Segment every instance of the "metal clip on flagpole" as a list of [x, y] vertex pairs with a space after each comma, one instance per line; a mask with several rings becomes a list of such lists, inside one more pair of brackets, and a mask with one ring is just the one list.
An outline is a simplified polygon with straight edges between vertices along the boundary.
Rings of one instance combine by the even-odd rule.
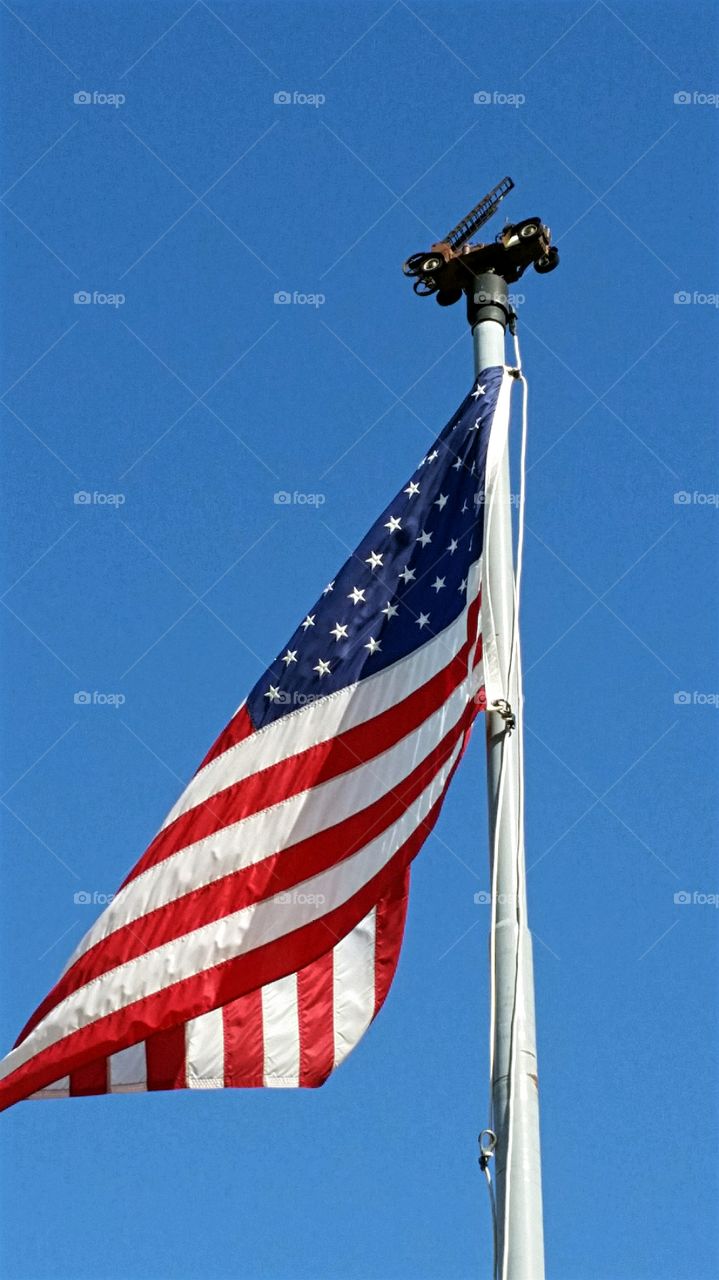
[[[523, 808], [522, 720], [523, 707], [512, 526], [509, 451], [507, 442], [494, 495], [491, 536], [484, 548], [484, 579], [491, 598], [496, 649], [505, 696], [487, 710], [487, 766], [489, 826], [493, 885], [491, 952], [492, 1013], [491, 1044], [491, 1126], [496, 1192], [495, 1274], [503, 1280], [544, 1280], [544, 1266], [539, 1111], [531, 934], [527, 924]], [[506, 177], [448, 235], [426, 252], [412, 255], [403, 266], [419, 296], [435, 295], [438, 303], [447, 307], [466, 295], [468, 319], [473, 333], [475, 375], [490, 367], [505, 366], [505, 329], [515, 332], [516, 318], [507, 289], [531, 264], [540, 275], [553, 271], [560, 259], [549, 229], [536, 217], [506, 226], [493, 243], [471, 244], [471, 236], [486, 222], [515, 184]], [[490, 1153], [485, 1151], [485, 1177]]]

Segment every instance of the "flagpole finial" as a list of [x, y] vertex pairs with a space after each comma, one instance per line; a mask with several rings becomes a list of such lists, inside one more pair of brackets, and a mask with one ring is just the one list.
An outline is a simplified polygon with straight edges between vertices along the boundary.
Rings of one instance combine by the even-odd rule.
[[500, 201], [515, 187], [512, 179], [507, 177], [475, 206], [442, 240], [431, 245], [429, 250], [411, 255], [404, 263], [403, 272], [414, 280], [414, 291], [420, 296], [434, 296], [441, 306], [454, 305], [465, 292], [468, 300], [470, 324], [478, 322], [472, 318], [471, 300], [477, 280], [490, 273], [506, 282], [515, 283], [531, 264], [540, 275], [554, 271], [559, 262], [559, 251], [551, 243], [551, 229], [537, 216], [506, 224], [495, 240], [487, 243], [472, 243], [471, 238], [496, 211]]

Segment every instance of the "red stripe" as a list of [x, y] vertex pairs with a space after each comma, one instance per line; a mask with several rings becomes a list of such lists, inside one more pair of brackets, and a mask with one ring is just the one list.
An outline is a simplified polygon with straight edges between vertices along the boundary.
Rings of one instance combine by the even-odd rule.
[[198, 773], [216, 758], [254, 732], [254, 727], [247, 708], [244, 702], [219, 735], [196, 771]]
[[375, 939], [375, 1002], [374, 1017], [379, 1012], [385, 1000], [396, 971], [403, 937], [407, 911], [410, 879], [410, 868], [406, 867], [402, 874], [395, 879], [389, 892], [377, 905]]
[[[470, 615], [478, 614], [479, 604], [476, 600], [468, 612], [468, 626], [470, 637], [447, 666], [414, 692], [379, 715], [347, 731], [265, 768], [225, 788], [181, 815], [158, 833], [123, 883], [123, 887], [146, 870], [173, 855], [179, 850], [247, 817], [354, 768], [388, 749], [418, 726], [443, 704], [467, 675], [467, 658], [475, 635], [469, 627]], [[311, 716], [313, 708], [309, 704], [302, 713]]]
[[152, 1091], [186, 1087], [186, 1057], [185, 1024], [177, 1024], [147, 1037], [146, 1048], [147, 1090]]
[[456, 724], [433, 750], [401, 784], [360, 812], [257, 863], [204, 886], [121, 927], [91, 948], [62, 976], [31, 1017], [18, 1040], [18, 1045], [54, 1006], [67, 996], [103, 973], [160, 945], [214, 920], [293, 887], [356, 852], [400, 817], [449, 758], [459, 736], [476, 713], [476, 707], [470, 702]]
[[109, 1064], [106, 1056], [99, 1059], [90, 1061], [72, 1071], [70, 1075], [70, 1096], [87, 1096], [108, 1093]]
[[442, 792], [425, 819], [384, 868], [346, 902], [322, 918], [260, 948], [242, 954], [115, 1011], [72, 1033], [37, 1054], [0, 1081], [0, 1111], [100, 1056], [106, 1056], [150, 1034], [197, 1017], [252, 990], [292, 973], [310, 963], [355, 927], [388, 890], [397, 874], [414, 858], [434, 826], [456, 767], [455, 762]]
[[237, 1000], [232, 1000], [222, 1009], [222, 1019], [225, 1036], [225, 1088], [262, 1089], [265, 1076], [265, 1048], [262, 1033], [262, 992], [258, 990], [249, 992]]
[[332, 1070], [334, 1062], [333, 995], [333, 951], [329, 951], [298, 972], [298, 1000], [300, 1055], [300, 1067], [299, 1084], [306, 1087], [316, 1087], [324, 1083]]

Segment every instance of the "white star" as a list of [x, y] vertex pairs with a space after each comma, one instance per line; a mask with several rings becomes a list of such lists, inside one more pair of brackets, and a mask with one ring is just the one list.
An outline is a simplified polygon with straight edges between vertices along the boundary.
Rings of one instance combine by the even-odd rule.
[[332, 580], [324, 589], [322, 594], [327, 595], [333, 591], [335, 584], [335, 580]]
[[420, 613], [419, 617], [416, 620], [417, 625], [422, 629], [429, 624], [430, 618], [430, 614]]
[[441, 494], [440, 495], [434, 504], [438, 506], [441, 512], [448, 501], [448, 496]]
[[397, 615], [398, 611], [398, 607], [393, 605], [389, 601], [386, 606], [380, 612], [386, 616], [388, 620]]
[[462, 459], [458, 456], [455, 462], [452, 467], [452, 469], [459, 470], [462, 465]]
[[288, 649], [285, 654], [282, 658], [282, 661], [289, 667], [290, 664], [297, 662], [297, 651], [292, 651]]
[[432, 539], [432, 534], [427, 532], [423, 531], [419, 536], [417, 540], [423, 547], [430, 543]]
[[269, 699], [273, 703], [280, 700], [280, 694], [279, 687], [270, 685], [264, 696]]
[[485, 393], [486, 388], [478, 383], [476, 390], [472, 394], [472, 398], [477, 399]]
[[371, 636], [369, 642], [363, 646], [369, 651], [370, 655], [372, 655], [379, 650], [380, 650], [381, 646], [380, 642], [377, 641], [373, 638]]
[[416, 495], [420, 493], [420, 489], [419, 485], [414, 482], [410, 482], [407, 488], [403, 492], [407, 494], [411, 497]]
[[403, 572], [399, 574], [399, 578], [400, 578], [406, 583], [414, 579], [416, 575], [416, 572], [408, 567], [406, 567]]
[[315, 625], [315, 615], [310, 615], [308, 614], [302, 624], [303, 630], [307, 631], [311, 627]]
[[330, 665], [329, 661], [319, 659], [317, 665], [313, 669], [321, 677], [330, 673]]
[[479, 431], [481, 428], [481, 421], [479, 418], [475, 420], [474, 426], [470, 429], [474, 431]]
[[365, 590], [355, 587], [347, 597], [352, 600], [355, 606], [360, 602], [365, 602]]
[[433, 589], [438, 593], [441, 589], [445, 587], [446, 583], [445, 578], [441, 577], [438, 575], [432, 585]]
[[438, 456], [438, 450], [434, 449], [432, 453], [428, 455], [426, 461], [429, 462], [433, 462]]
[[456, 539], [452, 539], [447, 549], [450, 554], [454, 554], [458, 547], [458, 542]]
[[334, 636], [338, 643], [340, 639], [347, 638], [347, 633], [348, 629], [346, 624], [341, 624], [337, 622], [334, 628], [329, 633]]
[[467, 588], [467, 578], [465, 577], [462, 581], [459, 587], [459, 592], [465, 592]]
[[389, 521], [385, 523], [384, 527], [388, 529], [391, 534], [401, 529], [401, 522], [399, 518], [394, 517], [390, 517]]
[[382, 566], [383, 556], [373, 551], [370, 555], [365, 562], [369, 564], [372, 570]]
[[461, 514], [466, 513], [468, 509], [468, 505], [466, 499], [465, 500], [461, 509]]

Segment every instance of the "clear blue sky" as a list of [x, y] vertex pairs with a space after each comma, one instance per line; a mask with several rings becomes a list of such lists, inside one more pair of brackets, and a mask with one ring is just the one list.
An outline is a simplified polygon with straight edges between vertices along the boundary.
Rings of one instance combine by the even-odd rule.
[[[101, 907], [74, 903], [76, 892], [111, 893], [140, 854], [213, 738], [327, 581], [468, 390], [472, 350], [461, 307], [445, 311], [415, 298], [399, 269], [508, 172], [518, 185], [504, 209], [512, 219], [540, 213], [560, 240], [560, 271], [522, 281], [521, 340], [532, 393], [523, 639], [527, 674], [527, 850], [536, 957], [548, 1268], [553, 1280], [705, 1280], [716, 1274], [717, 910], [701, 896], [716, 893], [716, 572], [716, 290], [716, 110], [710, 103], [717, 5], [342, 3], [27, 3], [3, 4], [3, 469], [2, 1046], [7, 1047]], [[474, 1141], [486, 1121], [488, 908], [473, 901], [488, 884], [481, 726], [415, 872], [407, 935], [395, 987], [373, 1031], [329, 1085], [316, 1093], [212, 1092], [22, 1104], [1, 1117], [0, 1267], [8, 1280], [336, 1280], [464, 1280], [489, 1273], [489, 1221]], [[274, 303], [275, 291], [325, 296], [321, 305]], [[125, 295], [123, 304], [73, 303], [80, 291]], [[276, 490], [322, 495], [323, 503], [274, 503]], [[124, 703], [75, 704], [76, 692], [121, 695]], [[76, 504], [77, 491], [124, 498]], [[126, 100], [73, 102], [80, 91]], [[274, 103], [276, 92], [326, 99]]]

